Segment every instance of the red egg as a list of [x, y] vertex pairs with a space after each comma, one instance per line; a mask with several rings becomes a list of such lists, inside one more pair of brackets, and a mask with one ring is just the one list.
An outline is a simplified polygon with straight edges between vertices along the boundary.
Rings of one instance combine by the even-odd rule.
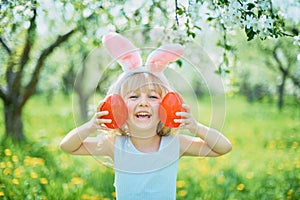
[[124, 101], [121, 96], [117, 94], [114, 94], [107, 97], [102, 105], [99, 109], [99, 111], [108, 111], [109, 113], [110, 114], [100, 117], [103, 119], [111, 119], [112, 121], [111, 123], [107, 123], [105, 124], [108, 128], [115, 129], [122, 127], [125, 123], [128, 117], [128, 112], [127, 107]]
[[182, 105], [184, 102], [182, 98], [178, 93], [174, 92], [168, 92], [163, 99], [160, 105], [159, 112], [159, 116], [162, 123], [166, 126], [171, 128], [175, 128], [179, 126], [180, 124], [181, 123], [176, 123], [175, 124], [174, 119], [180, 119], [183, 117], [177, 116], [176, 117], [176, 112], [181, 112], [186, 111], [183, 107], [182, 109]]

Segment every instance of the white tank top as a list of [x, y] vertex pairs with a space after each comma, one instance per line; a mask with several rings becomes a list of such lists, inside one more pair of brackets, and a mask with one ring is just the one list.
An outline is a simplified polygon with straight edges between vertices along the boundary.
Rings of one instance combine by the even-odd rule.
[[117, 136], [116, 138], [114, 156], [115, 182], [114, 186], [116, 189], [117, 200], [151, 200], [149, 199], [176, 200], [176, 181], [178, 168], [179, 150], [180, 152], [178, 136], [162, 136], [160, 146], [158, 152], [148, 153], [144, 153], [135, 148], [135, 147], [131, 141], [129, 136]]

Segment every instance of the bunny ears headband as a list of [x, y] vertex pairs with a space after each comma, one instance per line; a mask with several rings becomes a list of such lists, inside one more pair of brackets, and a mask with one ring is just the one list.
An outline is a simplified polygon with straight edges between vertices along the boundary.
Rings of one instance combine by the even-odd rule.
[[164, 70], [170, 62], [176, 61], [179, 57], [183, 55], [184, 51], [183, 47], [178, 44], [172, 44], [164, 45], [158, 48], [151, 52], [146, 61], [145, 65], [143, 67], [141, 55], [138, 48], [137, 48], [126, 38], [116, 33], [109, 33], [103, 36], [102, 42], [104, 46], [108, 51], [113, 58], [122, 66], [123, 73], [117, 82], [119, 85], [127, 78], [131, 75], [144, 72], [149, 73], [159, 78], [163, 83], [167, 84], [168, 82], [163, 73]]

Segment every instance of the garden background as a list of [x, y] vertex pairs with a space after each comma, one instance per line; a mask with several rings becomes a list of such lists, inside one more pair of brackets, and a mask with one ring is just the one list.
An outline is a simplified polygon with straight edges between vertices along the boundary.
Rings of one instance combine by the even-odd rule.
[[[222, 1], [114, 1], [78, 1], [72, 0], [50, 1], [7, 1], [3, 0], [0, 4], [0, 96], [2, 100], [0, 122], [0, 199], [116, 199], [113, 184], [113, 170], [93, 157], [67, 155], [59, 147], [59, 143], [69, 130], [89, 119], [95, 108], [95, 102], [102, 98], [108, 86], [120, 72], [120, 66], [102, 64], [110, 62], [110, 58], [102, 53], [101, 37], [107, 32], [115, 31], [144, 37], [132, 41], [138, 46], [142, 44], [159, 46], [161, 42], [177, 42], [183, 45], [196, 44], [201, 55], [200, 73], [213, 70], [223, 83], [222, 119], [219, 128], [233, 143], [233, 151], [226, 155], [216, 158], [182, 158], [179, 163], [179, 171], [177, 183], [177, 199], [300, 199], [300, 160], [299, 156], [300, 130], [300, 86], [299, 17], [300, 1]], [[214, 102], [214, 93], [210, 89], [209, 83], [191, 76], [200, 122], [211, 125]], [[162, 30], [165, 35], [160, 41], [153, 41], [151, 30]], [[183, 70], [187, 68], [184, 61], [179, 61], [173, 66], [174, 70]]]

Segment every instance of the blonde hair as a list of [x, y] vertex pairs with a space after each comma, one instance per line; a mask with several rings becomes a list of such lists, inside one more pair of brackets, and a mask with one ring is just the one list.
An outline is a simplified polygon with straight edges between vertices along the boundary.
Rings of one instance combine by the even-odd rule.
[[[123, 77], [121, 76], [109, 90], [108, 94], [116, 93], [121, 95], [123, 97], [130, 92], [134, 91], [141, 88], [149, 88], [153, 89], [163, 98], [170, 89], [168, 85], [170, 85], [168, 83], [162, 80], [153, 74], [152, 73], [144, 72], [136, 72], [138, 73], [134, 73], [129, 76]], [[156, 131], [157, 135], [162, 136], [167, 136], [171, 134], [171, 129], [163, 125], [162, 122], [159, 122]], [[123, 128], [119, 128], [117, 132], [124, 136], [128, 134], [127, 130]]]

